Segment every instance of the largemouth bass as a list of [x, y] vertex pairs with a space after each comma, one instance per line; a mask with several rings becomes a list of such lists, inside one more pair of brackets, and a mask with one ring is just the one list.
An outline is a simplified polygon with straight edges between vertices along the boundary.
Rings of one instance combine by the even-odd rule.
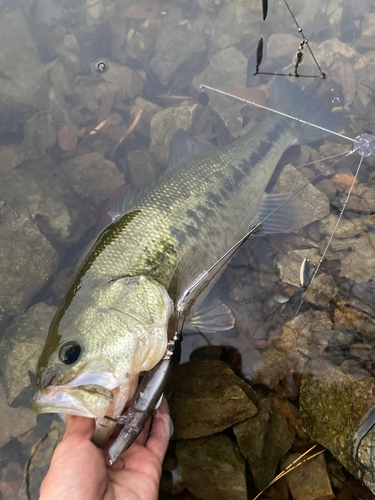
[[[38, 363], [37, 374], [37, 392], [30, 408], [41, 413], [60, 412], [97, 418], [97, 442], [105, 441], [112, 428], [104, 416], [117, 417], [134, 393], [140, 373], [151, 369], [159, 362], [166, 350], [168, 325], [177, 298], [173, 279], [178, 271], [181, 287], [192, 281], [198, 272], [209, 268], [244, 235], [260, 210], [264, 215], [268, 205], [274, 206], [265, 190], [281, 156], [289, 146], [326, 137], [327, 133], [299, 124], [279, 115], [267, 114], [259, 125], [227, 147], [205, 151], [170, 167], [163, 177], [128, 208], [126, 212], [104, 230], [81, 265], [51, 325], [46, 343]], [[316, 103], [305, 97], [295, 85], [278, 81], [274, 87], [270, 105], [335, 131], [341, 128], [330, 112], [318, 109]]]

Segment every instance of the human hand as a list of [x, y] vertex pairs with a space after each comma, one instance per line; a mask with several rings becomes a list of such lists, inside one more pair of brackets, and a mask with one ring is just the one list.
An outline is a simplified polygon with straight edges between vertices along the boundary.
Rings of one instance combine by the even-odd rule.
[[73, 416], [66, 416], [67, 428], [63, 439], [56, 448], [52, 458], [50, 468], [41, 486], [40, 500], [157, 500], [163, 459], [167, 448], [170, 435], [170, 421], [168, 405], [164, 396], [160, 409], [154, 411], [150, 433], [147, 440], [147, 435], [150, 428], [150, 420], [136, 440], [114, 465], [110, 466], [105, 456], [110, 443], [102, 450], [96, 447], [91, 440], [94, 433], [94, 420], [90, 418]]

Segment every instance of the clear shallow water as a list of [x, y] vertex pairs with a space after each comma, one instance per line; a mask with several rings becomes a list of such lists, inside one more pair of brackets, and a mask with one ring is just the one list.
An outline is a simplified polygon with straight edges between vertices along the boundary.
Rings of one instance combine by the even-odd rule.
[[[177, 114], [195, 104], [200, 82], [231, 92], [249, 86], [269, 91], [267, 75], [254, 76], [256, 43], [263, 36], [264, 50], [261, 72], [293, 72], [293, 61], [301, 39], [283, 2], [270, 3], [267, 21], [262, 22], [261, 2], [189, 2], [152, 4], [124, 2], [74, 2], [46, 1], [1, 2], [0, 117], [1, 232], [2, 258], [1, 269], [2, 393], [1, 490], [4, 498], [16, 498], [23, 487], [22, 472], [33, 444], [48, 431], [54, 416], [34, 416], [26, 409], [33, 392], [33, 370], [52, 316], [65, 291], [78, 259], [97, 230], [108, 196], [124, 182], [138, 188], [160, 173], [166, 164], [168, 139], [177, 127], [174, 122], [164, 134], [149, 126], [152, 116], [162, 109], [178, 105]], [[299, 206], [319, 208], [323, 222], [316, 221], [296, 233], [270, 236], [249, 242], [235, 257], [213, 291], [233, 310], [237, 322], [234, 331], [186, 337], [183, 343], [183, 362], [198, 348], [211, 344], [225, 347], [220, 352], [211, 348], [194, 356], [219, 358], [256, 389], [252, 396], [259, 409], [267, 398], [301, 404], [305, 427], [310, 437], [324, 445], [352, 471], [361, 470], [371, 485], [373, 457], [350, 460], [363, 418], [372, 406], [374, 319], [374, 228], [375, 194], [373, 157], [365, 158], [338, 232], [321, 267], [324, 277], [315, 291], [311, 291], [294, 320], [301, 298], [298, 273], [304, 256], [318, 264], [338, 215], [360, 158], [356, 154], [342, 160], [313, 183], [330, 201], [304, 191]], [[327, 79], [300, 78], [297, 83], [308, 86], [307, 92], [322, 103], [345, 106], [347, 116], [346, 135], [351, 137], [374, 130], [373, 87], [375, 35], [372, 30], [373, 2], [315, 1], [290, 4]], [[195, 109], [195, 120], [182, 122], [195, 136], [217, 146], [226, 144], [245, 127], [250, 127], [259, 117], [259, 112], [241, 111], [242, 105], [209, 92], [210, 104], [217, 114], [202, 108]], [[308, 146], [287, 150], [276, 172], [274, 182], [285, 164], [293, 164], [308, 181], [339, 158], [323, 159], [350, 150], [350, 141], [334, 138]], [[181, 472], [190, 491], [199, 496], [180, 443], [176, 446]], [[305, 48], [300, 74], [319, 75], [319, 71]], [[45, 470], [35, 461], [31, 472], [33, 497]], [[163, 494], [186, 498], [187, 491], [172, 490], [167, 471]], [[293, 452], [305, 451], [307, 436], [290, 439]], [[302, 181], [293, 170], [285, 182], [290, 193]], [[134, 133], [120, 141], [142, 107], [143, 113]], [[166, 469], [176, 468], [173, 443]], [[42, 466], [47, 467], [49, 458], [38, 451]], [[216, 377], [211, 366], [201, 377]], [[104, 61], [106, 72], [98, 72], [97, 64]], [[211, 434], [221, 431], [211, 423]], [[236, 442], [230, 430], [224, 435]], [[135, 100], [140, 96], [154, 105]], [[249, 494], [256, 491], [250, 480]], [[324, 420], [326, 433], [318, 423]], [[253, 474], [257, 467], [250, 461]]]

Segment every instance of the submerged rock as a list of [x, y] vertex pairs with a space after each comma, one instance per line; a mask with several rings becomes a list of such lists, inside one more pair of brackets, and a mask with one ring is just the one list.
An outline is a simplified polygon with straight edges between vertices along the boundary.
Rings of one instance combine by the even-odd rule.
[[0, 229], [1, 233], [0, 246], [0, 313], [6, 315], [15, 315], [23, 312], [33, 296], [43, 287], [57, 267], [58, 259], [57, 253], [31, 220], [20, 214], [6, 204], [0, 210]]
[[305, 257], [306, 258], [316, 265], [317, 265], [320, 259], [319, 253], [316, 248], [308, 248], [310, 249], [292, 250], [288, 252], [277, 262], [277, 266], [280, 272], [280, 279], [285, 283], [289, 283], [296, 286], [300, 286], [300, 271], [301, 265]]
[[164, 109], [153, 116], [150, 123], [150, 134], [151, 138], [150, 151], [154, 152], [160, 164], [164, 165], [167, 163], [169, 148], [169, 144], [175, 132], [179, 129], [183, 129], [193, 135], [198, 135], [205, 130], [207, 123], [212, 122], [207, 109], [200, 105], [196, 104], [192, 106], [170, 108]]
[[12, 145], [8, 146], [4, 146], [0, 147], [0, 175], [5, 175], [15, 168], [21, 161], [21, 150], [20, 146], [16, 145]]
[[51, 147], [56, 141], [56, 134], [51, 116], [45, 112], [34, 114], [24, 125], [25, 135], [22, 144], [22, 151], [27, 157], [42, 156], [45, 154], [47, 148]]
[[176, 453], [179, 465], [179, 470], [185, 486], [197, 497], [203, 500], [211, 500], [213, 497], [216, 500], [247, 500], [246, 475], [245, 462], [236, 444], [231, 441], [230, 438], [222, 434], [218, 434], [209, 437], [204, 443], [196, 446], [192, 443], [182, 441], [177, 444]]
[[[220, 50], [239, 43], [254, 47], [260, 36], [259, 24], [255, 22], [260, 14], [261, 5], [257, 2], [247, 2], [245, 3], [241, 0], [222, 0], [220, 3], [220, 9], [219, 14], [214, 24], [212, 36], [210, 38], [210, 45], [212, 50]], [[219, 1], [214, 3], [219, 6]]]
[[373, 376], [358, 366], [355, 371], [348, 372], [342, 364], [341, 368], [333, 366], [324, 360], [316, 360], [310, 363], [310, 374], [303, 375], [300, 392], [300, 404], [303, 425], [310, 436], [324, 446], [356, 477], [363, 479], [365, 484], [375, 493], [375, 459], [373, 448], [374, 431], [369, 431], [371, 425], [366, 429], [366, 419], [374, 420], [369, 413], [375, 406], [375, 386]]
[[180, 69], [184, 71], [191, 70], [198, 66], [203, 56], [206, 49], [206, 43], [197, 32], [193, 32], [189, 30], [187, 25], [179, 25], [171, 30], [161, 30], [156, 40], [155, 49], [155, 54], [149, 63], [149, 67], [154, 71], [163, 85], [167, 84], [174, 73]]
[[306, 301], [319, 307], [327, 307], [332, 299], [333, 299], [339, 290], [335, 285], [333, 278], [327, 274], [319, 274], [307, 288], [305, 292], [303, 293], [302, 298]]
[[0, 45], [2, 49], [0, 55], [1, 76], [0, 81], [0, 130], [9, 130], [16, 125], [23, 123], [36, 111], [36, 104], [35, 93], [38, 83], [44, 73], [44, 68], [39, 58], [37, 50], [21, 9], [2, 11], [0, 19]]
[[133, 120], [137, 117], [138, 113], [142, 110], [142, 115], [135, 129], [147, 137], [151, 136], [150, 135], [150, 123], [152, 119], [162, 108], [155, 104], [140, 97], [138, 97], [130, 110], [130, 115]]
[[[194, 78], [193, 85], [200, 92], [200, 85], [204, 84], [227, 92], [246, 87], [247, 67], [247, 60], [240, 51], [233, 47], [217, 52], [211, 59], [209, 66], [199, 75]], [[237, 137], [240, 133], [243, 123], [243, 117], [240, 111], [243, 106], [243, 103], [232, 98], [223, 96], [212, 91], [209, 95], [209, 105], [223, 120], [226, 126], [233, 137]]]
[[0, 57], [2, 74], [24, 89], [31, 90], [35, 89], [44, 71], [44, 67], [41, 62], [34, 42], [21, 9], [17, 9], [7, 12], [2, 11], [0, 22], [0, 45], [2, 48]]
[[259, 490], [263, 490], [274, 477], [278, 462], [291, 447], [295, 434], [294, 430], [290, 427], [287, 419], [278, 409], [270, 399], [263, 399], [258, 404], [260, 411], [257, 415], [233, 426], [233, 430], [236, 436], [239, 447], [242, 453], [246, 458], [249, 463], [254, 481]]
[[258, 410], [249, 398], [252, 393], [252, 389], [238, 377], [232, 371], [224, 362], [217, 360], [202, 360], [198, 361], [191, 361], [179, 366], [176, 372], [173, 384], [173, 391], [169, 401], [171, 416], [174, 426], [174, 439], [184, 439], [197, 438], [219, 432], [234, 424], [257, 414]]
[[98, 153], [90, 153], [78, 156], [64, 163], [63, 168], [70, 180], [74, 191], [84, 200], [101, 209], [105, 201], [116, 189], [124, 183], [123, 175], [118, 171], [116, 166], [112, 161], [106, 160], [102, 154]]
[[75, 242], [94, 222], [91, 214], [85, 205], [72, 191], [70, 183], [59, 166], [57, 166], [49, 156], [44, 156], [42, 160], [29, 160], [12, 171], [7, 177], [3, 178], [0, 187], [0, 200], [7, 203], [16, 213], [30, 219], [47, 239], [54, 245], [59, 248]]
[[280, 337], [274, 342], [274, 346], [268, 349], [262, 359], [254, 365], [254, 369], [257, 381], [271, 387], [285, 377], [290, 376], [291, 372], [300, 374], [308, 372], [310, 360], [318, 359], [326, 355], [326, 350], [330, 342], [333, 331], [333, 327], [330, 316], [327, 312], [310, 310], [297, 316], [283, 325], [282, 333]]
[[8, 403], [10, 406], [25, 391], [26, 397], [17, 402], [27, 406], [34, 389], [26, 390], [30, 385], [30, 380], [29, 371], [35, 373], [37, 361], [47, 338], [48, 328], [57, 309], [42, 302], [33, 306], [25, 313], [15, 318], [6, 330], [0, 344], [1, 362], [3, 377], [2, 382], [4, 386]]
[[[335, 238], [345, 238], [343, 239], [351, 238], [366, 231], [366, 225], [359, 219], [348, 219], [342, 218], [335, 232]], [[321, 234], [330, 236], [332, 234], [338, 219], [338, 215], [331, 213], [326, 217], [322, 220], [319, 227]]]
[[357, 282], [370, 281], [370, 280], [375, 281], [375, 234], [369, 233], [360, 237], [352, 246], [352, 253], [341, 262], [340, 276], [352, 279]]
[[287, 194], [301, 189], [301, 191], [297, 194], [290, 203], [297, 207], [298, 211], [298, 217], [297, 226], [293, 229], [299, 229], [315, 221], [326, 217], [330, 211], [330, 203], [327, 197], [320, 191], [310, 184], [306, 186], [307, 182], [306, 177], [301, 174], [298, 170], [291, 165], [286, 165], [280, 174], [272, 191], [273, 194]]
[[12, 408], [8, 405], [3, 387], [0, 384], [0, 405], [1, 423], [0, 444], [0, 448], [13, 438], [21, 435], [35, 426], [37, 415], [29, 410], [28, 408]]
[[368, 342], [375, 345], [375, 319], [371, 313], [366, 313], [363, 309], [351, 307], [349, 302], [342, 301], [337, 304], [334, 317], [335, 322], [360, 334], [364, 342]]
[[158, 166], [154, 156], [151, 152], [144, 150], [132, 151], [127, 155], [127, 164], [128, 166], [127, 171], [132, 187], [140, 188], [151, 185], [156, 178], [158, 170]]
[[34, 445], [31, 452], [30, 460], [26, 465], [24, 473], [27, 480], [29, 498], [34, 499], [39, 498], [39, 492], [41, 483], [48, 471], [53, 454], [56, 447], [61, 440], [64, 434], [66, 425], [61, 421], [53, 421], [47, 435], [36, 443]]

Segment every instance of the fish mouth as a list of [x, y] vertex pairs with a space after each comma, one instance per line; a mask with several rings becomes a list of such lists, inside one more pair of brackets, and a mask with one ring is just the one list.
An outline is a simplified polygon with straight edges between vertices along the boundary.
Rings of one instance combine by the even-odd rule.
[[59, 386], [50, 386], [45, 389], [37, 391], [33, 399], [30, 403], [29, 408], [36, 413], [62, 413], [94, 418], [103, 418], [106, 414], [111, 404], [115, 397], [115, 390], [112, 391], [104, 387], [90, 384], [74, 387], [69, 385]]

